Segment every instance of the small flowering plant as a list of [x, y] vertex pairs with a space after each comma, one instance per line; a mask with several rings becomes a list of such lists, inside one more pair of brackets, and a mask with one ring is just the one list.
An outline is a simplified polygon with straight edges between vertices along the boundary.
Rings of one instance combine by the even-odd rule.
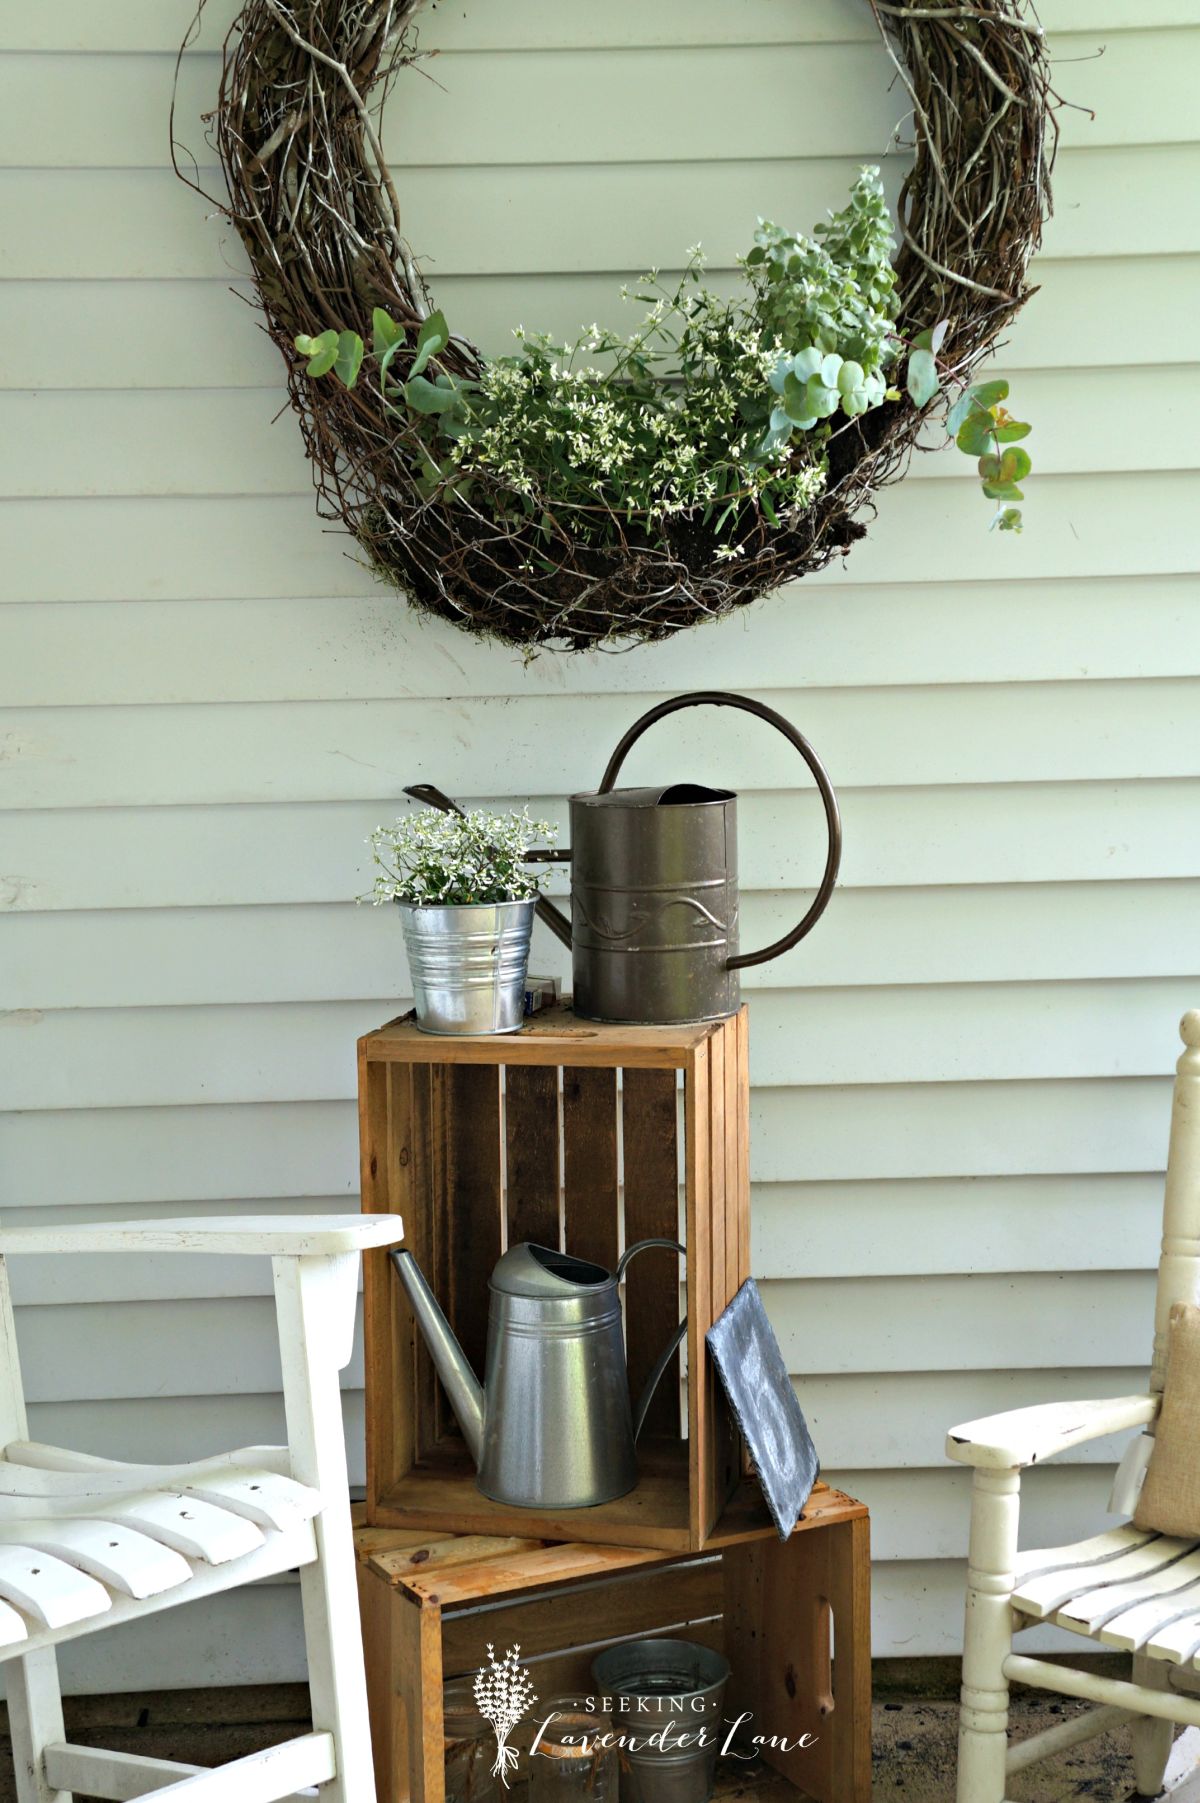
[[379, 825], [369, 839], [377, 871], [370, 899], [376, 904], [393, 900], [417, 906], [489, 904], [530, 899], [540, 891], [542, 876], [524, 865], [524, 856], [535, 843], [553, 844], [557, 830], [545, 822], [531, 820], [527, 809], [501, 814], [480, 810], [450, 815], [433, 808], [398, 817], [393, 825]]

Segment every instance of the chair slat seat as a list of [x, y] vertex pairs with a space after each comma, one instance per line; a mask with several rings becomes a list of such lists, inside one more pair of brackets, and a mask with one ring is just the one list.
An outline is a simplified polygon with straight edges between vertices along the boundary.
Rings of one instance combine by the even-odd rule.
[[[1122, 1651], [1149, 1651], [1150, 1645], [1157, 1635], [1180, 1621], [1195, 1617], [1200, 1610], [1200, 1580], [1183, 1589], [1168, 1592], [1143, 1601], [1106, 1621], [1100, 1631], [1099, 1638], [1105, 1644]], [[1192, 1655], [1186, 1650], [1177, 1662], [1182, 1663]], [[1200, 1626], [1195, 1639], [1200, 1643]]]
[[1150, 1657], [1167, 1660], [1176, 1664], [1193, 1663], [1200, 1655], [1200, 1604], [1190, 1614], [1184, 1615], [1156, 1630], [1146, 1643], [1145, 1651]]
[[[1195, 1542], [1159, 1535], [1143, 1536], [1137, 1529], [1117, 1530], [1128, 1535], [1127, 1543], [1098, 1559], [1077, 1561], [1065, 1556], [1061, 1566], [1043, 1565], [1033, 1576], [1019, 1579], [1013, 1593], [1013, 1605], [1019, 1612], [1038, 1620], [1048, 1619], [1093, 1591], [1117, 1585], [1134, 1585], [1173, 1565], [1193, 1551]], [[1069, 1556], [1073, 1549], [1064, 1547], [1056, 1551]]]
[[83, 1571], [59, 1558], [29, 1545], [16, 1544], [0, 1547], [0, 1597], [46, 1628], [58, 1629], [107, 1613], [111, 1606], [111, 1598], [105, 1586]]
[[[181, 1603], [205, 1567], [236, 1566], [240, 1559], [265, 1552], [267, 1564], [304, 1564], [315, 1554], [310, 1524], [321, 1511], [321, 1494], [273, 1468], [287, 1461], [282, 1449], [255, 1449], [265, 1456], [258, 1469], [243, 1451], [186, 1466], [121, 1465], [51, 1447], [12, 1443], [0, 1471], [0, 1647], [40, 1643], [46, 1636], [108, 1615], [115, 1605], [122, 1619], [131, 1606], [176, 1592]], [[272, 1561], [267, 1542], [279, 1543], [278, 1561]]]
[[[39, 1252], [162, 1249], [270, 1255], [288, 1445], [247, 1447], [180, 1464], [123, 1463], [29, 1440], [5, 1253], [34, 1247], [35, 1235], [0, 1244], [0, 1650], [18, 1803], [40, 1803], [74, 1793], [124, 1803], [151, 1791], [205, 1803], [297, 1803], [293, 1793], [319, 1786], [322, 1803], [374, 1803], [372, 1752], [360, 1629], [339, 1374], [352, 1356], [361, 1249], [394, 1244], [404, 1237], [399, 1216], [322, 1223], [232, 1220], [131, 1228], [42, 1235]], [[57, 1661], [60, 1645], [286, 1573], [297, 1573], [315, 1733], [213, 1770], [72, 1746], [66, 1739]]]
[[68, 1562], [114, 1591], [136, 1598], [155, 1595], [191, 1580], [193, 1566], [178, 1552], [126, 1524], [109, 1520], [27, 1519], [0, 1523], [0, 1544], [25, 1543]]
[[1200, 1543], [1151, 1534], [1130, 1525], [1070, 1546], [1021, 1553], [1012, 1604], [1028, 1624], [1041, 1619], [1113, 1648], [1200, 1668]]

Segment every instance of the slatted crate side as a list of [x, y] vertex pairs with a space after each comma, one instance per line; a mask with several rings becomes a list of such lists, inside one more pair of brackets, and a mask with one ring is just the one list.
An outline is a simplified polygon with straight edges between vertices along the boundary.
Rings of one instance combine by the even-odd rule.
[[[704, 1333], [738, 1287], [744, 1248], [744, 1019], [666, 1031], [656, 1049], [656, 1029], [555, 1031], [541, 1034], [538, 1061], [511, 1061], [526, 1036], [487, 1042], [487, 1056], [460, 1061], [457, 1040], [433, 1046], [402, 1022], [362, 1041], [364, 1198], [405, 1216], [406, 1239], [478, 1376], [483, 1377], [490, 1274], [503, 1245], [530, 1238], [614, 1266], [620, 1240], [679, 1237], [681, 1178], [685, 1216], [688, 1370], [686, 1443], [680, 1439], [678, 1374], [662, 1378], [639, 1443], [639, 1487], [632, 1498], [589, 1511], [588, 1531], [604, 1542], [699, 1547], [714, 1527], [742, 1469], [740, 1442], [707, 1360]], [[368, 1279], [368, 1420], [371, 1520], [514, 1529], [508, 1513], [480, 1498], [452, 1412], [395, 1274], [377, 1258]], [[676, 1255], [656, 1247], [632, 1261], [625, 1282], [627, 1357], [634, 1403], [679, 1322], [680, 1271]], [[556, 1063], [548, 1054], [574, 1058], [583, 1044], [604, 1050], [607, 1063]], [[554, 1533], [560, 1524], [539, 1516], [541, 1532]]]
[[685, 1238], [689, 1249], [687, 1318], [689, 1522], [692, 1544], [700, 1545], [713, 1521], [713, 1486], [710, 1468], [710, 1410], [704, 1377], [708, 1363], [704, 1336], [711, 1319], [710, 1144], [711, 1134], [709, 1048], [707, 1043], [696, 1048], [685, 1076]]
[[[394, 1279], [386, 1251], [368, 1252], [364, 1258], [364, 1312], [367, 1502], [369, 1515], [397, 1471], [411, 1465], [415, 1453], [416, 1387], [414, 1338], [409, 1324], [395, 1307]], [[401, 1214], [407, 1236], [412, 1232], [415, 1213], [412, 1170], [407, 1160], [401, 1161], [397, 1132], [403, 1138], [403, 1119], [411, 1110], [411, 1084], [408, 1069], [371, 1062], [361, 1042], [359, 1053], [360, 1175], [363, 1210], [368, 1212]]]
[[562, 1072], [564, 1245], [576, 1255], [614, 1270], [618, 1259], [621, 1197], [619, 1164], [617, 1068], [565, 1067]]
[[559, 1066], [554, 1065], [510, 1066], [504, 1072], [504, 1109], [507, 1185], [507, 1214], [508, 1244], [527, 1242], [560, 1248], [561, 1138], [559, 1095]]
[[[867, 1803], [870, 1793], [869, 1524], [864, 1506], [823, 1486], [795, 1536], [781, 1544], [770, 1528], [711, 1552], [679, 1556], [637, 1548], [454, 1537], [421, 1546], [408, 1534], [394, 1553], [357, 1535], [373, 1735], [380, 1803], [443, 1803], [441, 1688], [444, 1680], [478, 1671], [488, 1649], [519, 1645], [541, 1702], [570, 1691], [591, 1691], [591, 1664], [601, 1647], [634, 1638], [674, 1634], [724, 1651], [732, 1667], [724, 1714], [731, 1720], [748, 1711], [754, 1731], [783, 1738], [790, 1746], [764, 1748], [764, 1761], [784, 1784], [777, 1794], [793, 1803], [803, 1794], [830, 1803]], [[760, 1767], [724, 1777], [718, 1794], [758, 1792], [764, 1779]], [[818, 1738], [806, 1749], [796, 1745], [805, 1732]]]
[[[709, 1325], [719, 1318], [739, 1288], [738, 1253], [741, 1206], [738, 1188], [738, 1018], [726, 1021], [711, 1042], [709, 1080], [710, 1130], [710, 1206], [712, 1225]], [[710, 1453], [709, 1529], [715, 1524], [728, 1496], [741, 1477], [744, 1461], [742, 1442], [712, 1362], [704, 1348], [703, 1395], [711, 1424]]]
[[[504, 1174], [502, 1166], [502, 1072], [498, 1065], [448, 1065], [431, 1067], [439, 1105], [435, 1136], [441, 1162], [432, 1197], [437, 1219], [437, 1241], [433, 1283], [441, 1305], [477, 1377], [482, 1381], [485, 1364], [489, 1278], [502, 1249], [502, 1220], [504, 1205]], [[440, 1383], [435, 1385], [437, 1412], [436, 1440], [459, 1431]], [[406, 1308], [397, 1286], [396, 1307]]]
[[[678, 1141], [677, 1074], [673, 1069], [647, 1070], [632, 1068], [621, 1072], [625, 1248], [647, 1238], [678, 1239], [680, 1162]], [[679, 1324], [680, 1270], [678, 1256], [662, 1247], [641, 1252], [629, 1265], [625, 1279], [625, 1312], [627, 1359], [632, 1399], [635, 1405], [648, 1378]], [[679, 1435], [678, 1363], [674, 1361], [675, 1382], [668, 1372], [661, 1380], [647, 1414], [642, 1439], [675, 1441]]]
[[[721, 1555], [555, 1588], [552, 1608], [547, 1608], [545, 1595], [480, 1605], [463, 1605], [442, 1611], [443, 1668], [447, 1678], [473, 1673], [484, 1662], [488, 1642], [500, 1650], [519, 1644], [522, 1664], [532, 1664], [551, 1655], [587, 1648], [586, 1662], [589, 1666], [600, 1644], [632, 1637], [683, 1631], [722, 1616], [724, 1587]], [[540, 1696], [551, 1694], [537, 1681]]]

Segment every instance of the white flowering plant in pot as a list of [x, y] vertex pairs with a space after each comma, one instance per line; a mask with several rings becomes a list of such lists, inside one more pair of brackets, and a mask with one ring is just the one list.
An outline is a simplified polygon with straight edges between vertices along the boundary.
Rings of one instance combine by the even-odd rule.
[[370, 839], [377, 874], [369, 900], [398, 904], [409, 958], [417, 1025], [424, 1031], [446, 1034], [473, 1034], [515, 1031], [522, 1025], [530, 935], [542, 874], [524, 862], [534, 844], [552, 845], [557, 831], [548, 822], [532, 820], [527, 809], [500, 814], [481, 809], [449, 814], [426, 808], [376, 828]]

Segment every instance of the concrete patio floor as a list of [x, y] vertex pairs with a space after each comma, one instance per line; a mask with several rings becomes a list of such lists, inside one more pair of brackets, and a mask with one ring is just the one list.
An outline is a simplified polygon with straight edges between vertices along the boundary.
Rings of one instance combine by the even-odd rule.
[[[78, 1742], [202, 1765], [217, 1765], [302, 1732], [308, 1725], [306, 1687], [300, 1685], [150, 1694], [66, 1700], [67, 1735]], [[874, 1794], [875, 1803], [953, 1803], [957, 1709], [951, 1696], [941, 1694], [925, 1700], [899, 1694], [884, 1681], [873, 1710]], [[1009, 1781], [1013, 1803], [1063, 1803], [1085, 1798], [1092, 1803], [1125, 1803], [1135, 1796], [1127, 1728], [1066, 1753]], [[1050, 1725], [1081, 1705], [1026, 1696], [1014, 1700], [1014, 1731], [1020, 1735]], [[0, 1803], [15, 1799], [11, 1755], [6, 1734], [0, 1740]], [[1175, 1796], [1200, 1800], [1200, 1779], [1191, 1779]]]

